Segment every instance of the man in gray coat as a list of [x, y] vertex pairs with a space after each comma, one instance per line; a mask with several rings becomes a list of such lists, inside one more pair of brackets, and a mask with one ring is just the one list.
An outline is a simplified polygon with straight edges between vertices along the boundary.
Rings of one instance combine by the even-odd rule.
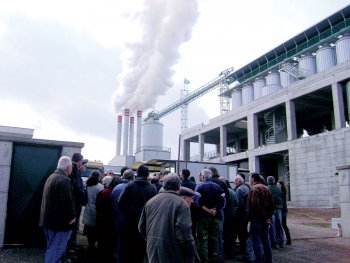
[[147, 255], [149, 263], [165, 262], [169, 263], [194, 262], [196, 251], [194, 239], [191, 233], [191, 217], [189, 207], [185, 200], [178, 195], [180, 187], [180, 180], [178, 175], [174, 173], [170, 173], [163, 178], [163, 187], [156, 196], [149, 200], [144, 207], [142, 212], [138, 227], [140, 232], [145, 238], [147, 242]]

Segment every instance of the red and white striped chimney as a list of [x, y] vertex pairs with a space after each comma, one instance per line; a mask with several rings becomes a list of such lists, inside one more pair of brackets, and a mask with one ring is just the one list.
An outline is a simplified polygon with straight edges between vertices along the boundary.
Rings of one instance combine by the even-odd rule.
[[127, 155], [128, 145], [128, 136], [129, 120], [129, 109], [125, 109], [124, 112], [124, 121], [123, 138], [123, 155], [125, 156]]
[[116, 155], [120, 155], [121, 151], [121, 145], [122, 129], [122, 116], [120, 115], [118, 115], [117, 132], [116, 150]]
[[141, 132], [142, 116], [142, 112], [143, 111], [139, 110], [137, 112], [137, 122], [136, 126], [137, 124], [136, 131], [136, 148], [138, 151], [141, 146]]
[[132, 156], [133, 156], [133, 152], [134, 138], [134, 117], [130, 117], [130, 124], [129, 141], [129, 155]]

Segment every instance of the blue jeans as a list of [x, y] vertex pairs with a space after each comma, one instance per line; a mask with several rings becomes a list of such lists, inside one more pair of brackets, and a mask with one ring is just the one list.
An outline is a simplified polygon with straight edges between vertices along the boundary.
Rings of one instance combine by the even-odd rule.
[[269, 226], [266, 222], [265, 220], [259, 219], [253, 219], [252, 221], [251, 219], [250, 229], [252, 240], [256, 263], [262, 263], [263, 261], [263, 253], [265, 256], [266, 263], [272, 263], [272, 254], [270, 242], [269, 237]]
[[67, 231], [56, 231], [44, 228], [44, 233], [46, 238], [47, 244], [47, 246], [45, 256], [45, 263], [60, 263], [63, 256], [65, 252], [67, 245], [67, 243], [71, 235], [72, 231], [73, 230]]
[[274, 210], [274, 212], [273, 216], [271, 220], [270, 234], [271, 244], [273, 247], [277, 245], [283, 246], [284, 244], [284, 235], [282, 225], [282, 210], [278, 209], [279, 210]]

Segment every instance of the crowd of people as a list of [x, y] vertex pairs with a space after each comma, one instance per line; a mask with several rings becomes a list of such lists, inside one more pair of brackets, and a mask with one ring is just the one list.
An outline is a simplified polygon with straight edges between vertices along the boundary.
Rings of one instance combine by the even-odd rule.
[[[69, 257], [77, 248], [76, 237], [81, 217], [88, 243], [87, 253], [89, 259], [98, 259], [98, 262], [143, 263], [146, 255], [148, 262], [223, 262], [224, 251], [228, 257], [247, 262], [272, 262], [272, 249], [283, 248], [284, 245], [291, 245], [291, 239], [286, 219], [288, 212], [286, 203], [287, 189], [283, 181], [276, 182], [273, 176], [265, 178], [257, 173], [249, 173], [249, 183], [245, 179], [245, 174], [241, 173], [237, 174], [232, 188], [226, 178], [221, 176], [215, 167], [206, 168], [199, 172], [197, 184], [189, 169], [183, 169], [179, 175], [166, 170], [152, 175], [144, 164], [138, 167], [136, 174], [128, 167], [121, 168], [121, 176], [115, 176], [112, 170], [102, 171], [93, 171], [84, 185], [80, 175], [84, 171], [86, 161], [80, 153], [75, 153], [71, 158], [64, 156], [60, 158], [57, 169], [47, 180], [44, 187], [39, 224], [44, 230], [47, 242], [45, 262], [54, 262], [69, 261]], [[83, 205], [85, 207], [83, 215], [81, 215]]]

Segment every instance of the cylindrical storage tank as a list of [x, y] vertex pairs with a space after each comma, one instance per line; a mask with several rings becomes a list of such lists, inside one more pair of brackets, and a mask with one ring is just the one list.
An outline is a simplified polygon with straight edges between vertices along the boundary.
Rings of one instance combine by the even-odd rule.
[[253, 82], [254, 88], [254, 100], [259, 99], [262, 95], [262, 89], [265, 85], [266, 87], [266, 81], [265, 77], [259, 77], [259, 79], [258, 77], [254, 83]]
[[123, 155], [125, 156], [127, 155], [128, 145], [128, 136], [129, 120], [129, 109], [125, 109], [124, 112], [124, 121], [123, 138]]
[[339, 64], [344, 62], [350, 60], [350, 35], [346, 33], [337, 41], [335, 45], [336, 49], [336, 53], [337, 63]]
[[134, 117], [130, 117], [130, 124], [129, 141], [129, 155], [132, 156], [133, 156], [133, 152], [134, 138]]
[[296, 78], [290, 74], [286, 72], [282, 71], [280, 71], [280, 75], [281, 85], [282, 87], [286, 87], [290, 85], [291, 84], [296, 81]]
[[136, 126], [137, 124], [136, 133], [136, 149], [138, 150], [141, 146], [141, 132], [142, 116], [142, 112], [143, 111], [139, 110], [137, 112], [137, 122]]
[[253, 85], [252, 83], [248, 83], [244, 85], [242, 91], [242, 105], [248, 104], [250, 102], [254, 100], [254, 90]]
[[262, 97], [275, 92], [282, 88], [282, 86], [274, 84], [272, 85], [266, 85], [266, 86], [262, 88]]
[[324, 44], [323, 46], [319, 48], [319, 49], [316, 53], [316, 64], [317, 72], [321, 72], [332, 67], [336, 65], [336, 58], [335, 49], [331, 46], [328, 44]]
[[118, 115], [117, 132], [117, 136], [116, 151], [116, 155], [120, 155], [121, 151], [121, 145], [122, 129], [122, 116], [120, 115]]
[[[158, 147], [162, 148], [163, 146], [163, 125], [159, 121], [152, 118], [151, 118], [142, 124], [141, 133], [141, 146], [143, 147]], [[154, 151], [158, 149], [154, 148]]]
[[272, 70], [266, 77], [266, 85], [281, 85], [280, 80], [280, 75], [278, 71], [276, 70]]
[[234, 88], [232, 95], [231, 94], [232, 106], [232, 110], [237, 108], [241, 106], [242, 106], [242, 92], [241, 88], [236, 88], [235, 90]]
[[308, 77], [317, 73], [316, 66], [316, 61], [315, 57], [311, 54], [307, 53], [308, 54], [303, 55], [299, 61], [299, 69], [303, 71], [305, 71], [306, 75], [305, 77]]

